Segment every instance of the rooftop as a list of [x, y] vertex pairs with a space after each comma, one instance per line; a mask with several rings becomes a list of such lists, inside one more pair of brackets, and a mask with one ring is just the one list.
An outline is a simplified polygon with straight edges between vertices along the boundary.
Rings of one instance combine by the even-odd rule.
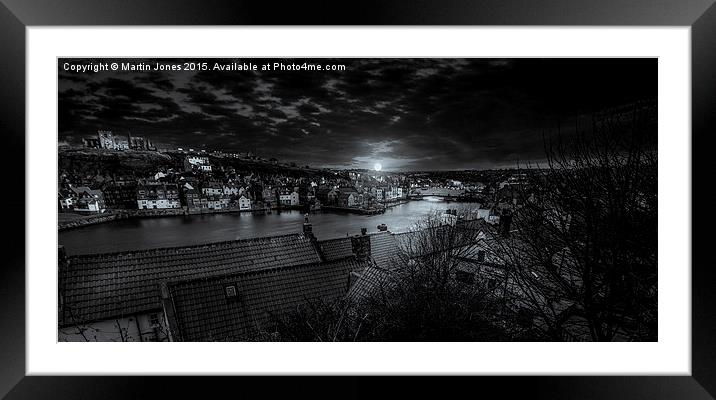
[[359, 301], [364, 298], [373, 296], [375, 293], [379, 293], [380, 290], [385, 289], [390, 285], [390, 278], [393, 272], [374, 266], [366, 267], [362, 272], [356, 274], [357, 278], [351, 287], [347, 295], [350, 300]]
[[386, 231], [369, 235], [370, 236], [371, 252], [371, 256], [378, 267], [385, 269], [395, 269], [401, 262], [405, 260], [403, 251], [401, 250], [395, 237], [392, 233]]
[[349, 236], [344, 238], [333, 239], [321, 241], [319, 243], [322, 252], [326, 260], [330, 261], [351, 256], [354, 255], [352, 248], [351, 239]]
[[[404, 260], [404, 252], [400, 247], [395, 235], [390, 232], [386, 231], [385, 232], [373, 233], [367, 235], [370, 241], [370, 251], [371, 257], [377, 266], [388, 269], [394, 268], [397, 264]], [[354, 255], [352, 245], [352, 237], [341, 238], [319, 241], [320, 248], [326, 260], [329, 261]]]
[[253, 333], [261, 331], [272, 332], [278, 318], [313, 301], [331, 301], [346, 295], [349, 283], [349, 274], [351, 270], [361, 268], [361, 263], [352, 257], [327, 262], [307, 264], [243, 272], [168, 283], [167, 287], [170, 300], [164, 305], [173, 307], [173, 313], [168, 310], [167, 315], [175, 315], [169, 321], [175, 341], [225, 341], [246, 340]]
[[137, 251], [87, 255], [68, 257], [67, 264], [59, 267], [59, 287], [63, 305], [60, 317], [60, 325], [107, 319], [161, 308], [158, 284], [162, 281], [203, 277], [219, 274], [228, 274], [320, 262], [320, 257], [310, 239], [302, 234], [288, 235], [223, 242], [183, 247], [176, 247]]

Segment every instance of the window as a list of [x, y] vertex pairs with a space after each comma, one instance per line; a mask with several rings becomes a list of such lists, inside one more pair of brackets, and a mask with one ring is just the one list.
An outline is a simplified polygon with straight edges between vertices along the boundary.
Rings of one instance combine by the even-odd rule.
[[477, 256], [477, 260], [480, 262], [484, 262], [485, 260], [485, 251], [483, 250], [479, 250]]
[[155, 327], [159, 326], [160, 323], [158, 314], [154, 313], [152, 315], [151, 313], [149, 318], [150, 320], [150, 324], [153, 326], [151, 327]]
[[225, 287], [225, 294], [228, 299], [232, 299], [237, 297], [237, 290], [235, 285], [229, 285]]

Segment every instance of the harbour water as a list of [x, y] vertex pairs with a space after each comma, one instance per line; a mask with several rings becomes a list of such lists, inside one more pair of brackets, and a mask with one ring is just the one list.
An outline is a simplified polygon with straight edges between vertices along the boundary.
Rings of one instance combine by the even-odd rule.
[[[301, 232], [304, 215], [301, 211], [284, 211], [270, 214], [233, 213], [138, 219], [126, 219], [59, 232], [59, 244], [64, 245], [69, 255], [135, 250], [162, 247], [184, 246], [221, 241], [296, 233]], [[449, 208], [460, 208], [463, 204], [456, 202], [446, 202], [437, 197], [426, 197], [420, 201], [412, 201], [388, 208], [384, 214], [372, 215], [365, 215], [331, 212], [317, 212], [309, 215], [314, 234], [320, 239], [343, 237], [360, 233], [361, 228], [367, 228], [368, 232], [378, 232], [377, 225], [385, 224], [391, 232], [404, 232], [411, 229], [427, 215], [434, 212], [442, 213]]]

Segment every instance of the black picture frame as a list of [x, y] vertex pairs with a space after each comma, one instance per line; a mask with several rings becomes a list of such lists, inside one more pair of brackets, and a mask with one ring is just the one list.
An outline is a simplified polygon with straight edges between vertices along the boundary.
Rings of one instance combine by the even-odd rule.
[[[499, 397], [637, 399], [679, 398], [710, 399], [716, 392], [716, 293], [711, 287], [716, 274], [705, 261], [703, 248], [708, 236], [695, 234], [712, 220], [713, 216], [697, 214], [692, 220], [692, 370], [691, 376], [509, 377], [475, 377], [465, 381], [435, 384], [431, 379], [412, 380], [409, 384], [391, 382], [389, 387], [362, 377], [343, 377], [331, 382], [331, 391], [311, 377], [292, 384], [265, 384], [263, 378], [245, 383], [245, 378], [211, 379], [211, 383], [197, 384], [193, 378], [160, 378], [160, 382], [141, 377], [25, 377], [25, 249], [16, 242], [25, 241], [24, 215], [16, 210], [26, 209], [22, 188], [32, 185], [17, 168], [25, 162], [25, 106], [25, 61], [26, 27], [68, 25], [338, 25], [589, 25], [690, 26], [692, 44], [692, 182], [706, 182], [710, 169], [705, 157], [696, 155], [711, 148], [705, 140], [714, 133], [716, 78], [716, 9], [712, 0], [667, 0], [656, 2], [649, 0], [551, 0], [516, 1], [512, 0], [389, 1], [333, 2], [325, 1], [295, 2], [285, 5], [258, 1], [82, 0], [0, 0], [0, 129], [8, 163], [17, 167], [5, 170], [5, 180], [10, 196], [6, 197], [5, 261], [0, 269], [0, 320], [3, 326], [0, 343], [0, 395], [12, 399], [38, 398], [69, 399], [81, 398], [130, 399], [188, 394], [197, 389], [205, 397], [215, 390], [229, 389], [229, 393], [251, 389], [270, 391], [272, 396], [292, 396], [302, 391], [323, 397], [406, 396], [411, 392], [442, 397], [457, 396], [466, 388], [475, 394], [498, 393]], [[696, 196], [692, 195], [692, 208], [705, 210], [706, 195]], [[691, 218], [689, 210], [678, 210], [680, 218]], [[693, 187], [704, 190], [704, 184]]]

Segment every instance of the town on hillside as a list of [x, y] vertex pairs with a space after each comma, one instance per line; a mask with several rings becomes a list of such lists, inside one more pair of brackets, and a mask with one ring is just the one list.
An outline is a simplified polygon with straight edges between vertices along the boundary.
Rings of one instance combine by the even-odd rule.
[[391, 172], [371, 170], [334, 170], [279, 162], [276, 158], [264, 158], [250, 152], [232, 153], [219, 150], [211, 151], [180, 148], [159, 150], [146, 137], [113, 134], [110, 130], [101, 130], [94, 136], [83, 138], [83, 147], [60, 146], [59, 151], [58, 204], [60, 230], [118, 218], [126, 218], [234, 212], [269, 213], [284, 210], [318, 211], [322, 209], [362, 214], [378, 214], [393, 206], [437, 194], [448, 201], [471, 202], [480, 204], [480, 216], [494, 223], [498, 221], [500, 212], [517, 204], [520, 198], [513, 189], [526, 181], [527, 171], [510, 170], [407, 172]]
[[[623, 218], [614, 225], [608, 209], [584, 209], [577, 199], [595, 195], [582, 182], [593, 178], [600, 186], [624, 166], [602, 164], [587, 168], [390, 172], [375, 170], [336, 170], [285, 163], [251, 154], [187, 149], [158, 150], [146, 138], [128, 137], [127, 142], [108, 131], [99, 131], [97, 140], [86, 139], [84, 147], [60, 147], [58, 219], [62, 230], [128, 218], [176, 217], [210, 213], [247, 213], [265, 215], [298, 209], [305, 217], [288, 233], [216, 242], [102, 253], [72, 254], [59, 245], [59, 341], [301, 341], [350, 340], [609, 341], [654, 340], [656, 329], [656, 256], [651, 228], [636, 236], [620, 224], [655, 224], [656, 198], [648, 193], [656, 169], [642, 165], [641, 154], [626, 177], [642, 184], [636, 192], [622, 192], [625, 201], [616, 212]], [[369, 215], [429, 198], [436, 196], [445, 207], [440, 213], [423, 216], [409, 231], [397, 232], [382, 224], [370, 234], [365, 227], [344, 237], [318, 239], [311, 219], [326, 213]], [[619, 259], [631, 259], [629, 268], [610, 263], [585, 273], [583, 253], [607, 251]], [[584, 295], [586, 279], [624, 294], [613, 305], [601, 303], [600, 292]], [[605, 220], [601, 226], [584, 225], [594, 212]], [[600, 315], [584, 315], [584, 306], [601, 308]], [[616, 187], [595, 196], [605, 202]], [[596, 249], [585, 243], [601, 243]]]

